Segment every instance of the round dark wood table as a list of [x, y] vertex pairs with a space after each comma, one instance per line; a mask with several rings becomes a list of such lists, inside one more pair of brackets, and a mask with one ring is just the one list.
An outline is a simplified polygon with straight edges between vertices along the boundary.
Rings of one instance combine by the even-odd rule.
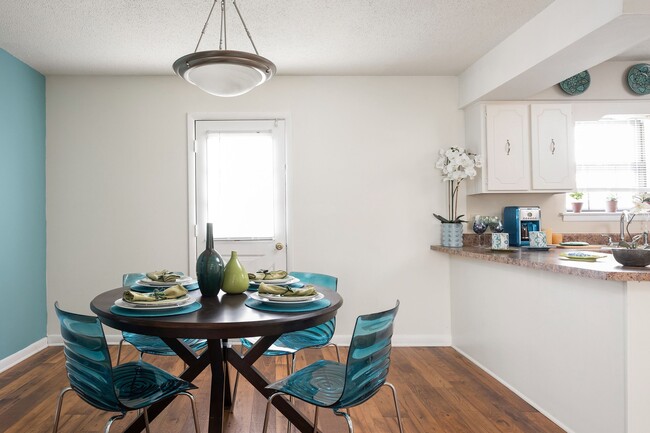
[[[270, 382], [252, 365], [283, 333], [309, 328], [323, 323], [333, 318], [344, 301], [335, 291], [317, 288], [330, 302], [329, 306], [318, 310], [306, 312], [269, 312], [253, 309], [245, 305], [247, 294], [227, 295], [222, 292], [216, 297], [202, 297], [199, 290], [189, 292], [203, 305], [198, 311], [176, 316], [152, 317], [131, 317], [114, 314], [109, 310], [128, 288], [123, 287], [102, 293], [91, 301], [90, 308], [105, 325], [118, 330], [160, 337], [188, 365], [180, 377], [190, 382], [209, 366], [212, 371], [208, 433], [223, 433], [224, 409], [231, 405], [228, 365], [232, 366], [262, 394], [267, 398], [273, 393], [265, 388]], [[313, 432], [313, 423], [285, 399], [274, 399], [274, 404], [302, 433]], [[261, 336], [251, 349], [243, 356], [227, 345], [228, 338]], [[200, 354], [194, 352], [182, 342], [181, 338], [202, 338], [208, 341], [207, 349]], [[165, 401], [152, 406], [148, 411], [150, 419], [155, 418], [171, 401]], [[144, 430], [144, 420], [141, 415], [124, 432], [133, 433]]]

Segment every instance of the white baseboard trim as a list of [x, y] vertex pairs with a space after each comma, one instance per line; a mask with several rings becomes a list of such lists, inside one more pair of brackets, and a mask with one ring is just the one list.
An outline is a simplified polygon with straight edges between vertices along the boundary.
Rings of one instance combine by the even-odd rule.
[[44, 349], [48, 346], [47, 342], [47, 338], [43, 338], [38, 340], [27, 347], [1, 360], [0, 361], [0, 373], [28, 358]]
[[508, 382], [503, 379], [459, 348], [453, 345], [450, 346], [477, 366], [499, 382], [536, 409], [542, 414], [557, 425], [567, 433], [576, 433], [569, 428], [559, 420], [549, 413], [542, 407], [512, 386]]
[[[55, 334], [53, 335], [48, 335], [47, 342], [48, 346], [63, 346], [63, 337], [59, 334]], [[111, 345], [115, 345], [119, 344], [120, 340], [122, 339], [121, 335], [106, 335], [107, 344]]]

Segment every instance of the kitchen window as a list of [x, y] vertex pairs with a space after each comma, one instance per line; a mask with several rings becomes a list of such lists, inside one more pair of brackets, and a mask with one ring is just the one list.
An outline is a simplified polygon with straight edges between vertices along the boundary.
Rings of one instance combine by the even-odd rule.
[[[648, 190], [649, 166], [648, 161], [650, 140], [647, 136], [650, 126], [650, 120], [640, 116], [633, 118], [618, 118], [613, 117], [594, 121], [575, 122], [575, 131], [576, 181], [577, 190], [583, 192], [583, 212], [605, 212], [605, 203], [608, 196], [613, 195], [617, 197], [619, 210], [632, 208], [632, 194]], [[570, 211], [572, 200], [567, 193], [566, 208]]]

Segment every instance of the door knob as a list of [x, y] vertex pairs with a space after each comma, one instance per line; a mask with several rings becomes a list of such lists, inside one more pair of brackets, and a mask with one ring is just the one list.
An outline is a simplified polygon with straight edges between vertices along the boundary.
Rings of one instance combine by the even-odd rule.
[[275, 244], [275, 249], [279, 251], [284, 249], [284, 244], [279, 242]]

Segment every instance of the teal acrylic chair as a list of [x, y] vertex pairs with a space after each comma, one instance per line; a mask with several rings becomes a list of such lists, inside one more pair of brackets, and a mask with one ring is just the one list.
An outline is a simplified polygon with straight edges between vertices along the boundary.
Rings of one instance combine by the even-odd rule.
[[[323, 348], [327, 346], [334, 346], [336, 351], [337, 359], [340, 363], [340, 355], [339, 348], [331, 340], [335, 331], [336, 319], [335, 317], [325, 323], [308, 329], [283, 334], [262, 356], [287, 356], [287, 375], [291, 374], [295, 369], [295, 355], [300, 350], [308, 348]], [[336, 277], [324, 274], [301, 272], [292, 272], [288, 275], [298, 278], [302, 283], [311, 284], [330, 290], [337, 291], [338, 278]], [[241, 338], [242, 350], [248, 350], [254, 345], [257, 340], [256, 338]], [[238, 372], [234, 383], [233, 396], [233, 406], [236, 396], [239, 377]]]
[[[159, 337], [127, 332], [122, 332], [122, 338], [119, 343], [116, 363], [120, 364], [123, 342], [128, 342], [138, 350], [142, 359], [143, 354], [147, 354], [163, 356], [176, 356], [176, 353]], [[195, 352], [200, 351], [207, 347], [207, 340], [203, 339], [183, 339], [184, 343]], [[122, 285], [129, 287], [133, 285], [139, 280], [147, 276], [142, 273], [131, 273], [123, 275], [122, 281]]]
[[359, 316], [357, 319], [348, 353], [347, 364], [326, 360], [320, 360], [266, 387], [278, 391], [269, 397], [266, 410], [263, 433], [267, 432], [269, 416], [273, 400], [279, 396], [286, 395], [299, 399], [315, 406], [314, 433], [317, 429], [319, 408], [330, 408], [337, 415], [345, 417], [348, 425], [349, 432], [353, 433], [353, 425], [349, 414], [342, 410], [362, 404], [375, 395], [383, 385], [391, 389], [395, 406], [400, 433], [403, 433], [403, 429], [395, 387], [386, 381], [390, 363], [391, 343], [394, 321], [399, 305], [399, 300], [395, 307], [383, 312]]
[[121, 413], [110, 418], [105, 426], [104, 432], [108, 433], [113, 422], [124, 417], [126, 412], [143, 409], [146, 431], [150, 432], [147, 407], [159, 401], [179, 395], [185, 395], [190, 399], [192, 408], [196, 433], [200, 433], [194, 397], [187, 391], [197, 387], [141, 360], [112, 367], [108, 348], [102, 326], [97, 318], [63, 311], [56, 302], [55, 309], [60, 323], [63, 340], [67, 374], [70, 385], [62, 390], [58, 399], [55, 415], [53, 433], [57, 433], [63, 398], [68, 391], [74, 391], [82, 399], [94, 407], [101, 410]]

